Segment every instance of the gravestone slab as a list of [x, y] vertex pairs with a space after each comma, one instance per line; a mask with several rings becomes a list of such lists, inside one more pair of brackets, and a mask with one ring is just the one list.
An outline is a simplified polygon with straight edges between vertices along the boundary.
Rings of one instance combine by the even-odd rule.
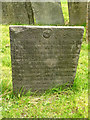
[[[86, 22], [87, 6], [87, 2], [68, 2], [69, 16], [69, 21], [70, 25], [84, 25]], [[67, 0], [69, 1], [71, 0]]]
[[51, 26], [10, 26], [10, 35], [11, 51], [12, 69], [12, 73], [13, 87], [14, 91], [23, 87], [27, 90], [31, 89], [31, 91], [43, 91], [56, 86], [58, 85], [62, 85], [66, 84], [68, 85], [72, 85], [75, 77], [78, 61], [81, 45], [84, 29], [83, 27], [69, 27]]
[[30, 2], [26, 3], [28, 2], [2, 2], [2, 24], [33, 24], [34, 22], [33, 15], [32, 6], [31, 8], [31, 3]]
[[34, 14], [36, 22], [36, 24], [47, 24], [45, 25], [53, 24], [58, 25], [56, 24], [63, 25], [64, 23], [64, 19], [61, 6], [60, 2], [32, 2], [31, 5], [32, 3], [32, 7]]

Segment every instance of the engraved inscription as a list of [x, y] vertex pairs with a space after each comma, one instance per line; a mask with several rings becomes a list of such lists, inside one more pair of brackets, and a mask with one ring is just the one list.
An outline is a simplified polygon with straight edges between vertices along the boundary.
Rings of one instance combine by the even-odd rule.
[[45, 30], [43, 33], [43, 37], [45, 38], [49, 38], [51, 35], [51, 30]]

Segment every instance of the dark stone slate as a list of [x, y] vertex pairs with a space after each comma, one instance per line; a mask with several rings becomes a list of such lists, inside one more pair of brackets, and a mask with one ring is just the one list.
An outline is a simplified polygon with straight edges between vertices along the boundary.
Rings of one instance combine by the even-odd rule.
[[13, 87], [14, 91], [16, 91], [22, 87], [23, 87], [27, 90], [31, 89], [31, 91], [43, 91], [56, 86], [58, 85], [62, 85], [66, 84], [68, 85], [72, 85], [75, 77], [78, 61], [81, 45], [84, 29], [83, 27], [74, 27], [46, 26], [10, 26], [10, 34], [11, 50], [12, 70]]
[[[87, 2], [68, 2], [69, 16], [69, 21], [70, 25], [84, 25], [86, 22], [87, 6]], [[69, 1], [71, 0], [67, 0]]]
[[64, 25], [64, 19], [63, 15], [60, 1], [58, 2], [34, 2], [30, 3], [32, 4], [32, 9], [33, 9], [36, 22], [36, 24], [44, 24], [42, 25], [47, 24], [45, 25], [53, 24], [58, 25], [56, 24], [63, 25]]
[[2, 2], [2, 24], [33, 24], [34, 22], [33, 13], [32, 9], [31, 4], [30, 2]]

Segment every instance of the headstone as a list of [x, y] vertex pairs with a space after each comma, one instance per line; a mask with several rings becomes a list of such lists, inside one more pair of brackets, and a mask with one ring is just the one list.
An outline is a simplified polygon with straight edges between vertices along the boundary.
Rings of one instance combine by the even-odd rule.
[[[86, 24], [86, 20], [87, 8], [87, 3], [85, 2], [68, 2], [69, 16], [69, 21], [70, 25], [82, 25]], [[71, 0], [67, 0], [69, 1]]]
[[32, 6], [31, 8], [31, 3], [30, 2], [26, 3], [28, 2], [2, 2], [2, 24], [33, 24], [34, 22], [33, 15]]
[[60, 2], [33, 2], [31, 3], [32, 5], [32, 9], [33, 9], [36, 22], [36, 24], [45, 24], [43, 25], [47, 24], [46, 25], [52, 24], [59, 25], [57, 24], [62, 25], [64, 24], [64, 19], [62, 11]]
[[32, 90], [30, 91], [43, 91], [54, 87], [58, 85], [72, 85], [75, 77], [78, 61], [81, 45], [84, 29], [83, 27], [70, 27], [50, 26], [10, 26], [10, 34], [11, 50], [12, 70], [13, 87], [14, 91], [20, 90], [21, 87], [24, 87], [26, 91], [30, 89]]

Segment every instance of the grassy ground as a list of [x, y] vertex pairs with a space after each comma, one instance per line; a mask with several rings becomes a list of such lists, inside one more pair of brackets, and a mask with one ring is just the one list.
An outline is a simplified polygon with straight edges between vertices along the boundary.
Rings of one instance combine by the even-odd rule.
[[10, 44], [8, 26], [2, 26], [2, 48], [0, 52], [0, 57], [2, 57], [2, 82], [1, 80], [2, 86], [2, 109], [3, 107], [2, 113], [3, 117], [10, 118], [21, 117], [37, 117], [42, 118], [51, 117], [70, 118], [84, 118], [88, 117], [88, 56], [88, 45], [86, 41], [85, 40], [83, 41], [81, 50], [79, 62], [76, 76], [73, 87], [65, 90], [61, 90], [60, 88], [54, 88], [48, 92], [41, 96], [36, 96], [34, 95], [32, 96], [28, 94], [28, 95], [20, 97], [15, 97], [12, 92], [12, 85], [11, 68], [10, 49]]
[[[79, 61], [76, 75], [74, 83], [72, 87], [67, 89], [62, 90], [61, 88], [53, 88], [53, 89], [48, 91], [44, 94], [40, 96], [32, 95], [29, 93], [25, 96], [19, 97], [21, 96], [16, 97], [13, 95], [12, 88], [12, 76], [11, 67], [10, 48], [9, 30], [9, 26], [4, 26], [3, 24], [2, 29], [2, 45], [0, 49], [0, 58], [1, 56], [0, 63], [1, 61], [0, 66], [2, 65], [2, 69], [1, 73], [2, 73], [1, 79], [2, 93], [1, 98], [2, 96], [2, 116], [5, 118], [48, 118], [87, 118], [88, 116], [88, 45], [85, 39], [85, 33], [81, 49]], [[64, 14], [66, 22], [68, 21], [68, 15], [67, 17], [68, 12], [67, 12], [63, 9], [65, 11]], [[65, 7], [64, 5], [63, 8]], [[1, 25], [0, 27], [1, 29]], [[2, 58], [2, 62], [1, 60]]]

